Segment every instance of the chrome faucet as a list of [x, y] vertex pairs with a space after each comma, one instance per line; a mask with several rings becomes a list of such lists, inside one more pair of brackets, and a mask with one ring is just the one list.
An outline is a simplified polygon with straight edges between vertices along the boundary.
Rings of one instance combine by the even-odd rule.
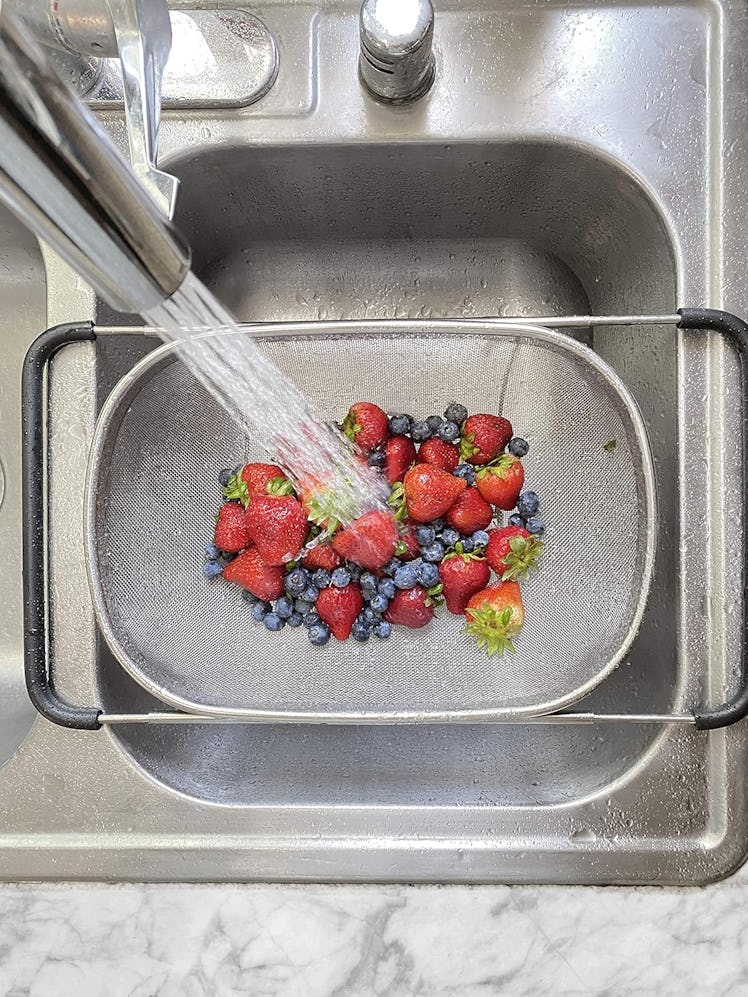
[[169, 218], [173, 215], [179, 180], [156, 167], [158, 130], [160, 118], [161, 79], [171, 46], [171, 23], [166, 0], [1, 0], [0, 16], [22, 19], [37, 40], [55, 49], [83, 58], [118, 57], [122, 68], [126, 119], [131, 163], [134, 171], [154, 200]]
[[364, 0], [360, 14], [360, 45], [359, 70], [362, 81], [371, 92], [382, 100], [394, 103], [403, 103], [417, 100], [428, 92], [433, 82], [435, 69], [432, 47], [434, 18], [434, 11], [430, 0]]

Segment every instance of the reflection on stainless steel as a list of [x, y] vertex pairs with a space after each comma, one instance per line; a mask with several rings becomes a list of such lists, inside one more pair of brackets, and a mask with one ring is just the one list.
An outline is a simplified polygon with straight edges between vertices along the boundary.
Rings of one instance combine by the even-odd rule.
[[[745, 231], [747, 140], [742, 102], [748, 78], [748, 31], [743, 0], [671, 5], [620, 2], [561, 5], [537, 1], [439, 2], [435, 31], [438, 70], [427, 100], [396, 111], [371, 99], [351, 76], [359, 45], [358, 4], [330, 0], [322, 6], [266, 3], [262, 16], [281, 44], [282, 72], [266, 99], [245, 111], [165, 114], [160, 147], [182, 182], [177, 219], [195, 247], [197, 274], [246, 322], [352, 318], [524, 316], [662, 314], [668, 324], [614, 328], [583, 323], [578, 331], [617, 369], [643, 410], [654, 450], [660, 515], [657, 567], [643, 629], [619, 671], [574, 712], [614, 716], [656, 710], [663, 724], [555, 721], [520, 725], [357, 728], [192, 723], [114, 723], [101, 733], [72, 733], [33, 719], [21, 687], [17, 373], [23, 351], [50, 311], [60, 320], [84, 317], [73, 280], [51, 259], [45, 269], [31, 239], [11, 218], [0, 225], [3, 342], [11, 352], [0, 376], [0, 449], [7, 476], [0, 530], [8, 570], [0, 574], [0, 793], [0, 875], [7, 878], [220, 879], [696, 883], [728, 874], [746, 853], [745, 725], [710, 735], [664, 720], [732, 687], [740, 659], [742, 525], [736, 515], [743, 485], [738, 370], [730, 351], [694, 333], [679, 347], [670, 322], [677, 306], [703, 304], [748, 313]], [[97, 403], [153, 343], [140, 334], [100, 335], [96, 346], [69, 347], [53, 362], [49, 430], [53, 654], [56, 676], [69, 700], [101, 704], [111, 719], [165, 708], [141, 693], [96, 642], [82, 556], [83, 471]], [[107, 111], [106, 124], [126, 149], [123, 115]], [[595, 839], [572, 837], [583, 826]]]
[[181, 284], [189, 266], [188, 254], [167, 222], [91, 116], [49, 66], [41, 48], [32, 43], [25, 31], [6, 13], [0, 23], [0, 196], [38, 236], [47, 240], [114, 307], [127, 311], [149, 308], [170, 296]]
[[430, 0], [364, 0], [360, 13], [360, 44], [359, 67], [362, 80], [375, 95], [384, 100], [399, 103], [417, 100], [430, 89], [434, 76], [434, 57], [432, 51], [434, 11]]
[[92, 68], [91, 58], [116, 57], [121, 67], [131, 161], [134, 171], [155, 201], [168, 217], [172, 217], [178, 188], [178, 180], [156, 167], [160, 106], [161, 75], [168, 59], [171, 42], [171, 25], [166, 0], [4, 0], [2, 5], [3, 17], [21, 18], [39, 41], [79, 58], [77, 67], [71, 58], [66, 59], [63, 75], [81, 95], [88, 94], [102, 73], [100, 67]]

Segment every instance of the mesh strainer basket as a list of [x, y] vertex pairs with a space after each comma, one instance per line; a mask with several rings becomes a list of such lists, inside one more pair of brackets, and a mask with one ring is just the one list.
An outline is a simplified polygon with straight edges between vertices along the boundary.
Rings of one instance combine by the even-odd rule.
[[442, 610], [427, 628], [415, 632], [396, 627], [390, 640], [310, 646], [304, 628], [271, 634], [253, 621], [237, 587], [202, 577], [203, 553], [220, 499], [215, 476], [222, 467], [268, 457], [259, 440], [248, 437], [179, 360], [173, 344], [154, 351], [118, 384], [101, 413], [92, 450], [87, 488], [87, 548], [90, 582], [99, 626], [114, 655], [138, 682], [164, 702], [189, 712], [256, 720], [320, 722], [430, 722], [540, 715], [570, 704], [594, 688], [621, 662], [637, 631], [649, 590], [656, 539], [655, 489], [651, 457], [643, 423], [631, 395], [611, 368], [589, 349], [563, 334], [534, 326], [449, 321], [399, 322], [389, 321], [246, 327], [233, 335], [256, 336], [278, 366], [309, 395], [326, 418], [340, 420], [352, 402], [366, 398], [391, 411], [440, 412], [454, 399], [472, 410], [502, 413], [530, 443], [525, 485], [541, 494], [547, 531], [542, 567], [522, 585], [527, 617], [514, 654], [488, 658], [462, 630], [462, 620]]

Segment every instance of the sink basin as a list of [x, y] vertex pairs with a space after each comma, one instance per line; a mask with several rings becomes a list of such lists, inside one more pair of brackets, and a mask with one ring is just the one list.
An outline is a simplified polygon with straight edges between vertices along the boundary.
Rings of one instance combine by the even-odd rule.
[[[748, 27], [741, 0], [658, 6], [497, 2], [441, 4], [436, 16], [437, 74], [432, 92], [413, 107], [385, 108], [363, 93], [356, 78], [357, 4], [267, 5], [263, 14], [280, 41], [281, 69], [274, 89], [249, 110], [164, 115], [161, 140], [164, 160], [182, 181], [176, 221], [193, 246], [195, 271], [241, 321], [558, 314], [670, 314], [682, 303], [748, 311], [742, 220], [748, 191], [739, 168], [748, 150], [739, 108], [748, 73]], [[748, 845], [744, 792], [745, 725], [709, 734], [656, 724], [353, 727], [125, 724], [95, 733], [65, 731], [41, 720], [0, 772], [0, 790], [11, 803], [0, 825], [0, 874], [7, 878], [238, 879], [652, 883], [701, 883], [727, 875], [743, 861]], [[642, 407], [655, 457], [660, 525], [655, 577], [642, 629], [622, 667], [579, 707], [613, 713], [680, 711], [725, 698], [740, 665], [741, 531], [734, 518], [741, 487], [738, 367], [728, 349], [699, 335], [680, 341], [674, 327], [599, 327], [587, 342], [616, 368]], [[156, 343], [99, 304], [74, 315], [62, 264], [47, 258], [47, 308], [106, 326], [96, 343], [68, 346], [51, 365], [49, 415], [52, 657], [59, 688], [69, 699], [121, 714], [160, 707], [117, 666], [96, 634], [82, 559], [82, 479], [95, 413], [116, 380]], [[28, 319], [29, 339], [44, 326], [44, 271], [34, 274], [42, 311]], [[124, 136], [120, 111], [101, 116], [120, 143]]]

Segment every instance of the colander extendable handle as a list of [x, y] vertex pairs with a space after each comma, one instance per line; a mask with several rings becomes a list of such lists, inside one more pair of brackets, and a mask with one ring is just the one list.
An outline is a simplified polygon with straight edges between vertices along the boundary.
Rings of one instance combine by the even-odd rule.
[[[709, 330], [720, 333], [736, 347], [741, 367], [742, 385], [742, 447], [744, 465], [748, 459], [748, 324], [733, 314], [721, 310], [684, 308], [679, 310], [680, 320], [677, 327], [686, 330]], [[748, 622], [746, 608], [748, 604], [748, 543], [744, 539], [743, 568], [743, 589], [742, 658], [740, 687], [733, 697], [719, 707], [694, 711], [696, 729], [709, 730], [729, 726], [748, 716]], [[744, 536], [748, 523], [748, 485], [743, 485], [743, 526]]]
[[46, 518], [45, 504], [44, 417], [45, 382], [48, 363], [57, 351], [69, 343], [96, 340], [93, 324], [89, 322], [54, 326], [36, 339], [29, 349], [24, 361], [22, 376], [22, 498], [24, 522], [23, 551], [24, 635], [24, 668], [26, 685], [30, 699], [40, 714], [53, 723], [73, 729], [98, 730], [101, 726], [98, 719], [102, 711], [97, 708], [74, 705], [67, 702], [56, 692], [49, 664], [47, 635]]

